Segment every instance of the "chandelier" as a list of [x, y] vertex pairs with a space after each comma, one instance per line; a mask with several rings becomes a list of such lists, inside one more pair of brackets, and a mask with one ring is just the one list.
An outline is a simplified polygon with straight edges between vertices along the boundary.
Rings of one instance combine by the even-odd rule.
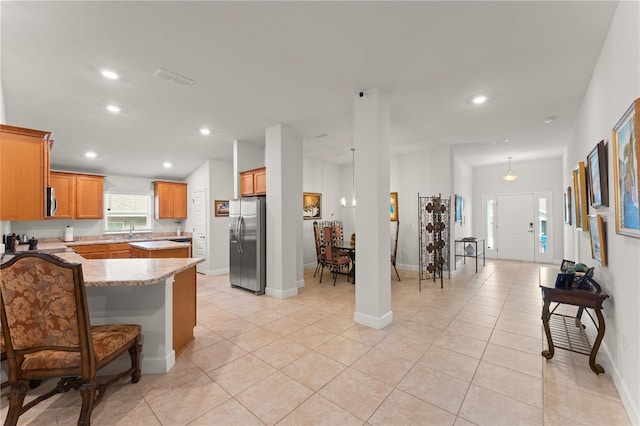
[[512, 171], [511, 166], [511, 158], [513, 157], [507, 157], [509, 162], [509, 167], [505, 175], [502, 176], [502, 179], [508, 182], [510, 182], [515, 180], [519, 177]]

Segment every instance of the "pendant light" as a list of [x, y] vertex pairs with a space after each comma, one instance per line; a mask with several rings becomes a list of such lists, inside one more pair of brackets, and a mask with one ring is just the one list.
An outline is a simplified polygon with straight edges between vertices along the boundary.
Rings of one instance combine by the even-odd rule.
[[515, 174], [513, 172], [511, 168], [511, 158], [513, 157], [507, 157], [509, 162], [509, 167], [505, 175], [502, 176], [502, 179], [508, 182], [510, 182], [516, 180], [518, 176]]
[[355, 148], [351, 148], [352, 156], [352, 194], [351, 205], [347, 205], [346, 197], [342, 197], [340, 201], [342, 207], [347, 208], [352, 208], [356, 207], [355, 188]]

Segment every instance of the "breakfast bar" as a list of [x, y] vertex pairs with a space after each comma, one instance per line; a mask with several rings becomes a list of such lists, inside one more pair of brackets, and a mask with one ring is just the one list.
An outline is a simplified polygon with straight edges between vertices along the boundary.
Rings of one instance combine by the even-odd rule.
[[[169, 372], [175, 363], [176, 352], [173, 345], [174, 326], [173, 316], [174, 293], [184, 291], [183, 286], [195, 286], [195, 266], [204, 260], [200, 258], [149, 258], [88, 260], [76, 253], [63, 252], [53, 254], [65, 261], [82, 264], [87, 297], [92, 325], [100, 325], [108, 323], [134, 323], [142, 325], [142, 374]], [[185, 282], [175, 278], [185, 271], [194, 278]], [[128, 361], [124, 357], [114, 363], [114, 369], [120, 368]], [[195, 309], [195, 299], [193, 305], [185, 309]]]

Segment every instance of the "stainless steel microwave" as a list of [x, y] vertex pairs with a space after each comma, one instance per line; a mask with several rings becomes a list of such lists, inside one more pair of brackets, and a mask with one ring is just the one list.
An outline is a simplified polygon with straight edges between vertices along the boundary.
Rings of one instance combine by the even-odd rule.
[[46, 216], [49, 217], [55, 216], [56, 211], [58, 206], [57, 201], [55, 195], [55, 188], [53, 187], [47, 187], [46, 200]]

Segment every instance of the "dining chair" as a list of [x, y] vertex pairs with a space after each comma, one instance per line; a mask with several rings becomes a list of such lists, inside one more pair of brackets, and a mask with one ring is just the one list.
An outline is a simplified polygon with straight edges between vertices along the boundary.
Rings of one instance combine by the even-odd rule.
[[399, 282], [400, 281], [401, 281], [399, 274], [397, 270], [396, 265], [397, 248], [398, 244], [399, 226], [399, 221], [396, 221], [396, 227], [395, 238], [394, 242], [393, 251], [391, 255], [391, 264], [393, 267], [396, 273]]
[[[330, 268], [333, 275], [333, 285], [335, 286], [338, 273], [343, 269], [348, 269], [351, 263], [351, 259], [348, 252], [340, 249], [333, 244], [332, 235], [333, 235], [332, 228], [328, 226], [323, 229], [323, 242], [325, 250], [325, 265]], [[320, 277], [320, 283], [322, 282], [323, 272], [324, 268], [323, 267]], [[347, 273], [347, 279], [349, 282], [349, 276]]]
[[318, 222], [314, 220], [313, 227], [315, 243], [316, 248], [317, 264], [316, 268], [314, 272], [314, 279], [317, 273], [321, 268], [323, 270], [326, 265], [325, 256], [325, 249], [323, 246], [321, 237], [320, 232], [320, 228]]
[[[91, 326], [81, 264], [66, 263], [50, 255], [42, 253], [25, 252], [16, 256], [1, 266], [2, 279], [0, 283], [0, 314], [9, 369], [9, 408], [4, 425], [16, 425], [20, 416], [34, 406], [58, 393], [64, 393], [71, 389], [80, 390], [82, 402], [77, 425], [90, 425], [92, 411], [99, 404], [109, 386], [129, 374], [133, 383], [140, 381], [141, 326], [137, 325], [117, 324]], [[127, 370], [107, 379], [98, 380], [96, 372], [126, 352], [130, 355], [131, 365]], [[55, 388], [36, 397], [25, 405], [24, 401], [29, 387], [29, 380], [60, 378]]]

